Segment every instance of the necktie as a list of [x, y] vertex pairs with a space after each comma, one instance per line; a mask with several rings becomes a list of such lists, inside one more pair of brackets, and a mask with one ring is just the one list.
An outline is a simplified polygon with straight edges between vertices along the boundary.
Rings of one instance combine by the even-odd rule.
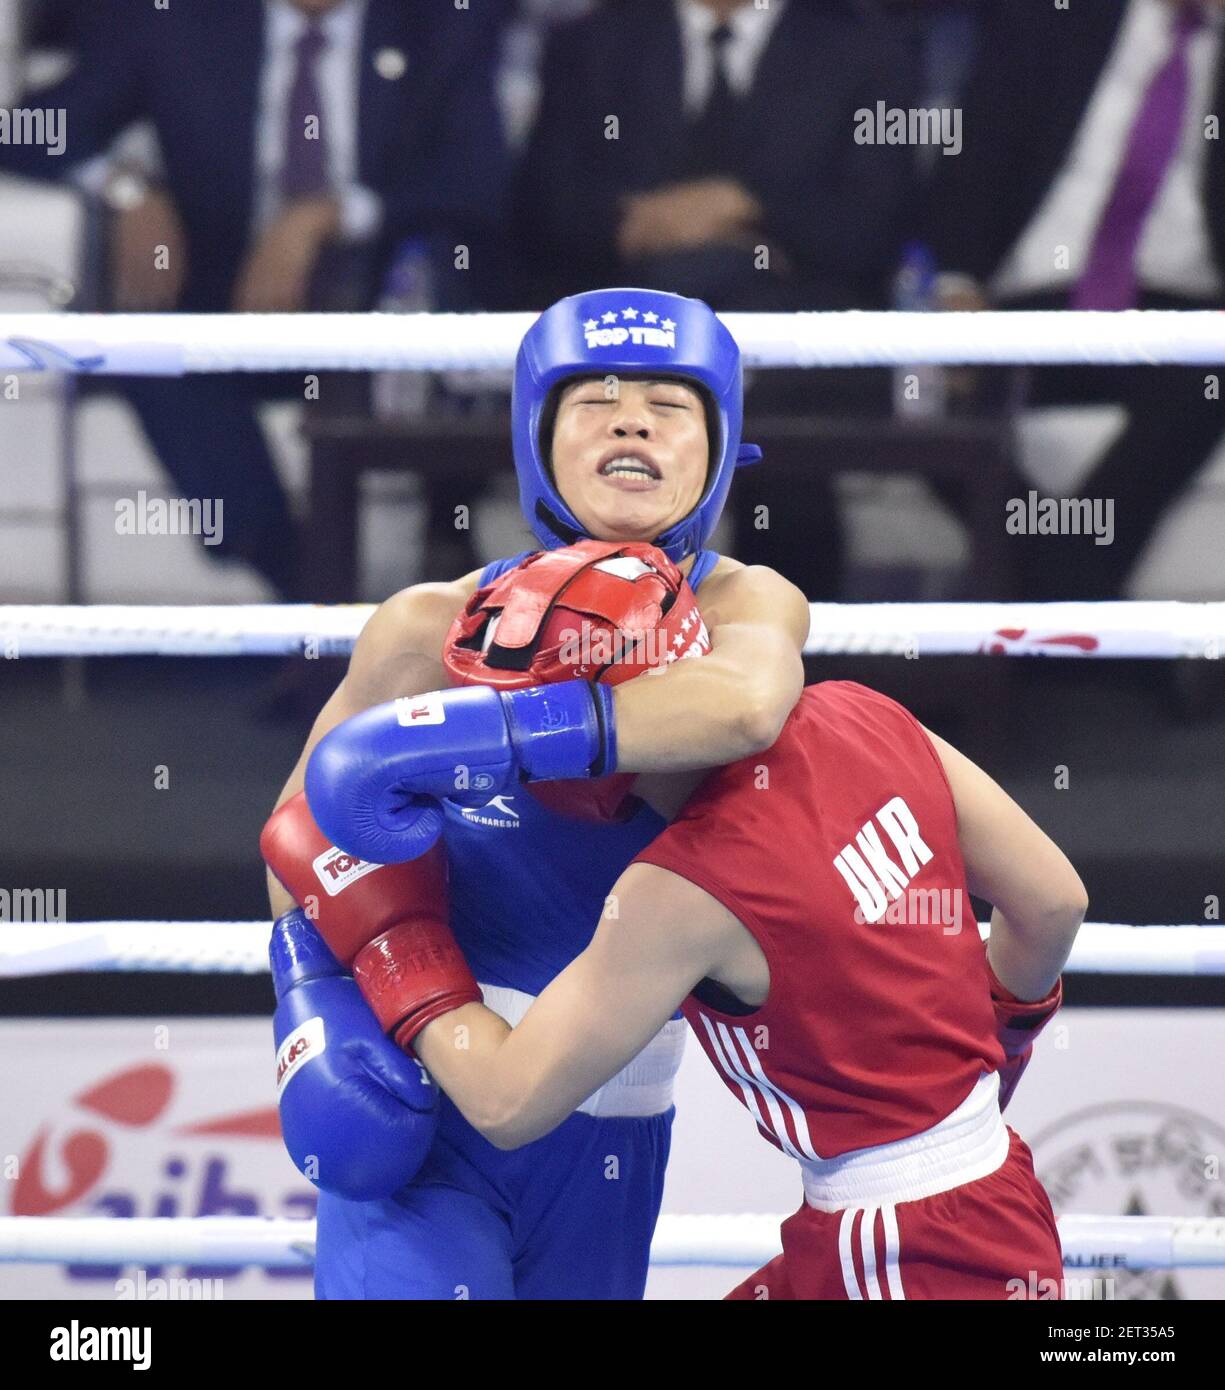
[[[321, 193], [328, 189], [327, 156], [317, 72], [317, 61], [327, 41], [318, 24], [313, 22], [304, 30], [295, 47], [295, 70], [287, 104], [283, 166], [281, 178], [281, 193], [285, 200]], [[308, 138], [307, 121], [314, 127], [309, 133], [315, 138]]]
[[688, 171], [692, 177], [727, 172], [730, 167], [737, 102], [731, 90], [727, 75], [725, 49], [732, 36], [731, 26], [721, 23], [711, 33], [712, 84], [707, 101], [701, 113], [690, 127]]
[[1084, 274], [1074, 289], [1070, 306], [1076, 309], [1116, 310], [1134, 307], [1137, 299], [1136, 260], [1141, 234], [1180, 139], [1188, 89], [1187, 47], [1203, 20], [1196, 5], [1185, 4], [1174, 18], [1174, 43], [1169, 57], [1153, 78], [1136, 117], [1111, 195], [1095, 232]]

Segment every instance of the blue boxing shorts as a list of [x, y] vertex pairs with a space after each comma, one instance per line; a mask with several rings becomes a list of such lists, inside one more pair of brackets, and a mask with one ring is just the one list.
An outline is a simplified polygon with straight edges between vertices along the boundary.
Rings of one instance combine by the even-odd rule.
[[[672, 1083], [682, 1053], [686, 1024], [674, 1019], [627, 1067], [551, 1133], [515, 1151], [500, 1151], [474, 1130], [444, 1095], [438, 1135], [418, 1177], [390, 1199], [361, 1203], [319, 1194], [315, 1290], [318, 1299], [462, 1300], [489, 1299], [638, 1300], [644, 1294], [650, 1246], [662, 1198], [673, 1116]], [[487, 1004], [514, 1025], [530, 1005], [530, 994], [483, 985]]]

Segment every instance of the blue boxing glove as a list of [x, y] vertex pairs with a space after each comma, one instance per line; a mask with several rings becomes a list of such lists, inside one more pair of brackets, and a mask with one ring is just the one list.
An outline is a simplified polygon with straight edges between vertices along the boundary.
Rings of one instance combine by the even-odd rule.
[[277, 1091], [283, 1139], [296, 1167], [320, 1189], [349, 1200], [366, 1201], [389, 1197], [415, 1177], [433, 1142], [438, 1123], [438, 1092], [423, 1068], [386, 1037], [353, 978], [346, 975], [307, 916], [299, 908], [277, 919], [270, 944], [270, 961], [278, 1003], [273, 1020], [277, 1052]]
[[380, 864], [404, 862], [425, 851], [442, 831], [439, 798], [477, 807], [524, 781], [583, 779], [611, 774], [617, 766], [612, 688], [578, 679], [511, 691], [475, 686], [400, 698], [365, 711], [334, 728], [316, 746], [306, 768], [305, 791], [310, 810], [323, 833], [343, 851]]

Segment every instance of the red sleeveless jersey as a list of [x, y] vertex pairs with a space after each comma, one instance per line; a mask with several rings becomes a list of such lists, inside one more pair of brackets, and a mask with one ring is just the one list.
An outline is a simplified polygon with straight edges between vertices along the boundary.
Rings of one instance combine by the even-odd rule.
[[796, 1158], [824, 1159], [920, 1133], [956, 1110], [984, 1071], [998, 1070], [1004, 1059], [995, 1034], [984, 950], [965, 880], [952, 794], [936, 751], [912, 715], [889, 698], [850, 681], [808, 686], [772, 748], [710, 773], [669, 827], [636, 857], [693, 881], [725, 905], [756, 938], [770, 966], [770, 992], [765, 1005], [745, 1015], [720, 1011], [691, 994], [681, 1009], [713, 1064], [771, 1142]]

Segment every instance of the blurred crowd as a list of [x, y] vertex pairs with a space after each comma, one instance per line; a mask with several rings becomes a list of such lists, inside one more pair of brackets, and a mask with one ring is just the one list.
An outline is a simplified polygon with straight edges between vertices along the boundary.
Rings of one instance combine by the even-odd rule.
[[[1224, 307], [1225, 149], [1212, 126], [1222, 102], [1222, 0], [982, 0], [183, 0], [12, 0], [25, 49], [66, 54], [54, 80], [16, 95], [13, 104], [64, 111], [64, 152], [0, 141], [0, 171], [75, 185], [97, 214], [104, 254], [87, 309], [194, 312], [396, 309], [530, 309], [594, 285], [639, 284], [702, 297], [718, 310]], [[1080, 487], [1084, 496], [1113, 498], [1116, 533], [1107, 547], [1054, 536], [1027, 550], [1014, 597], [1118, 597], [1159, 520], [1219, 443], [1218, 403], [1196, 368], [1037, 368], [1020, 385], [1030, 403], [1101, 401], [1124, 406], [1128, 421]], [[226, 499], [225, 553], [251, 562], [283, 599], [301, 598], [295, 522], [257, 416], [261, 400], [302, 394], [302, 378], [218, 376], [115, 379], [181, 495]], [[734, 555], [775, 565], [816, 598], [838, 596], [841, 537], [832, 485], [823, 477], [777, 498], [766, 468], [744, 476], [733, 491]], [[890, 416], [898, 407], [888, 371], [758, 371], [749, 383], [749, 416]], [[925, 413], [1002, 410], [998, 374], [948, 373]], [[428, 502], [441, 527], [465, 494], [431, 471]], [[777, 503], [768, 534], [752, 524], [761, 502]], [[479, 560], [457, 552], [457, 570]]]

